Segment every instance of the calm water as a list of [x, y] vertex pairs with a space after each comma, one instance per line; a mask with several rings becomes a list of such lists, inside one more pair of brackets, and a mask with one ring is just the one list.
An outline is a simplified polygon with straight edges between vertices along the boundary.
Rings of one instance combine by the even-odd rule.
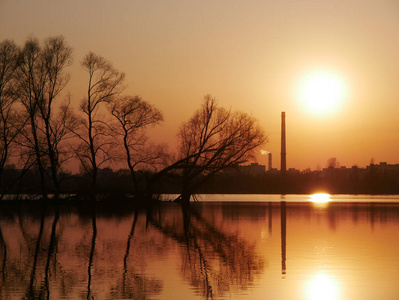
[[271, 299], [317, 299], [332, 300], [399, 299], [399, 196], [374, 197], [358, 196], [343, 196], [314, 198], [312, 203], [309, 196], [252, 195], [200, 196], [201, 202], [194, 203], [189, 211], [185, 211], [177, 204], [165, 203], [151, 211], [137, 211], [128, 208], [112, 207], [87, 207], [71, 208], [2, 206], [0, 213], [0, 299], [42, 298], [47, 299]]

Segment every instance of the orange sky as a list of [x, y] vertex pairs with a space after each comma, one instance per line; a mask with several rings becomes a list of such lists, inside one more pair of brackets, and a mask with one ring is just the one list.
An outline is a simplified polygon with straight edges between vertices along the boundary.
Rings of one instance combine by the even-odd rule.
[[[179, 124], [189, 118], [205, 94], [209, 93], [218, 99], [221, 105], [250, 113], [256, 117], [269, 135], [269, 143], [262, 148], [273, 153], [273, 167], [280, 167], [280, 113], [286, 111], [287, 118], [287, 166], [299, 169], [325, 167], [329, 157], [336, 157], [341, 165], [367, 166], [372, 158], [377, 162], [399, 163], [399, 13], [399, 0], [325, 0], [193, 1], [75, 0], [66, 1], [52, 0], [0, 0], [0, 40], [13, 39], [21, 45], [30, 35], [41, 39], [54, 35], [62, 34], [73, 48], [74, 65], [69, 69], [72, 79], [67, 87], [77, 104], [83, 96], [86, 85], [85, 75], [79, 64], [85, 54], [89, 51], [102, 55], [127, 75], [127, 93], [140, 95], [161, 110], [165, 117], [164, 125], [154, 131], [153, 136], [158, 140], [173, 145]], [[336, 112], [327, 116], [316, 116], [310, 113], [298, 99], [296, 91], [298, 83], [307, 73], [316, 68], [334, 71], [345, 79], [349, 92], [347, 99]], [[258, 161], [264, 165], [268, 160], [261, 156]]]

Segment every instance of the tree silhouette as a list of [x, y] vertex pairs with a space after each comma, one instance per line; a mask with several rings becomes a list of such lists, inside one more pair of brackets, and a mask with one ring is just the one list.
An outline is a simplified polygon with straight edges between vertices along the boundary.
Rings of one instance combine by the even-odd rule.
[[[165, 145], [151, 143], [146, 135], [146, 129], [163, 121], [162, 112], [137, 96], [119, 96], [124, 89], [124, 74], [114, 69], [112, 65], [102, 57], [90, 52], [84, 58], [81, 64], [88, 75], [87, 95], [80, 103], [81, 118], [71, 108], [69, 95], [62, 101], [69, 78], [66, 69], [72, 62], [72, 51], [61, 35], [45, 39], [43, 44], [33, 38], [27, 40], [22, 48], [7, 40], [0, 43], [0, 180], [10, 152], [10, 148], [14, 142], [21, 160], [17, 163], [24, 166], [22, 172], [13, 182], [21, 184], [21, 179], [30, 167], [35, 167], [30, 180], [34, 186], [40, 181], [40, 192], [45, 199], [50, 191], [57, 197], [61, 191], [60, 176], [64, 162], [74, 156], [80, 161], [81, 169], [90, 179], [90, 191], [95, 193], [99, 169], [115, 159], [124, 159], [132, 177], [134, 193], [142, 193], [144, 186], [137, 174], [137, 170], [146, 168], [156, 172], [147, 183], [147, 192], [152, 195], [155, 184], [159, 184], [164, 175], [177, 175], [181, 180], [181, 194], [179, 199], [187, 203], [194, 192], [210, 178], [224, 170], [249, 160], [257, 147], [266, 142], [266, 137], [254, 118], [242, 112], [232, 112], [219, 106], [214, 98], [206, 95], [201, 107], [187, 122], [183, 123], [178, 134], [179, 142], [178, 152], [173, 157], [167, 154]], [[36, 191], [30, 186], [25, 189], [32, 193]], [[68, 139], [73, 137], [73, 143]]]
[[150, 144], [144, 130], [149, 126], [159, 124], [163, 119], [162, 113], [156, 108], [137, 96], [133, 97], [128, 96], [119, 98], [111, 102], [110, 108], [111, 114], [117, 119], [116, 134], [122, 138], [126, 161], [132, 177], [134, 185], [134, 191], [138, 192], [138, 185], [136, 173], [137, 166], [153, 166], [162, 163], [165, 157], [165, 150], [163, 145]]
[[66, 43], [62, 36], [46, 39], [42, 54], [42, 58], [44, 67], [44, 71], [46, 75], [43, 96], [38, 105], [40, 111], [40, 115], [43, 121], [45, 127], [44, 131], [46, 143], [46, 150], [50, 165], [51, 175], [55, 188], [56, 195], [58, 195], [60, 189], [58, 173], [62, 163], [60, 149], [61, 143], [69, 133], [68, 128], [72, 128], [73, 119], [70, 113], [69, 100], [62, 105], [58, 116], [55, 116], [54, 111], [55, 101], [65, 87], [69, 80], [69, 74], [63, 74], [63, 70], [72, 63], [71, 55], [72, 49]]
[[[71, 49], [66, 43], [62, 36], [48, 38], [42, 47], [37, 39], [28, 40], [20, 52], [15, 77], [14, 94], [22, 105], [23, 109], [20, 114], [21, 122], [26, 122], [26, 126], [21, 131], [19, 142], [25, 149], [25, 161], [30, 162], [34, 156], [34, 162], [37, 166], [40, 176], [42, 195], [47, 198], [46, 178], [49, 177], [53, 183], [56, 197], [60, 189], [58, 174], [67, 152], [61, 148], [69, 133], [68, 127], [72, 127], [73, 119], [69, 106], [69, 100], [57, 106], [58, 100], [69, 79], [69, 75], [64, 73], [64, 69], [71, 64]], [[48, 166], [50, 173], [46, 172]]]
[[33, 157], [39, 172], [41, 188], [41, 192], [44, 198], [47, 197], [45, 181], [44, 161], [45, 151], [45, 142], [43, 137], [39, 128], [40, 124], [39, 113], [39, 102], [43, 100], [44, 89], [46, 78], [42, 56], [42, 52], [38, 40], [34, 39], [29, 39], [25, 44], [23, 48], [20, 52], [18, 66], [16, 75], [18, 79], [16, 83], [15, 92], [24, 109], [24, 117], [28, 120], [28, 124], [21, 133], [23, 138], [21, 144], [27, 148], [27, 160]]
[[206, 95], [200, 109], [186, 122], [181, 127], [178, 135], [180, 143], [178, 160], [156, 174], [152, 179], [151, 184], [167, 173], [179, 171], [182, 179], [182, 187], [181, 194], [177, 200], [188, 203], [192, 194], [205, 182], [214, 175], [226, 169], [248, 161], [253, 155], [255, 149], [266, 142], [267, 138], [255, 119], [242, 112], [232, 112], [218, 106], [216, 100], [209, 95]]
[[333, 157], [332, 157], [328, 159], [327, 163], [327, 167], [330, 168], [339, 168], [339, 161], [338, 163], [337, 158]]
[[82, 142], [76, 151], [76, 153], [84, 170], [91, 178], [91, 191], [94, 192], [96, 188], [98, 169], [106, 162], [112, 158], [110, 152], [115, 143], [112, 137], [112, 130], [104, 118], [105, 109], [104, 105], [110, 102], [113, 97], [121, 93], [124, 88], [123, 83], [125, 75], [114, 69], [111, 64], [102, 57], [90, 52], [83, 58], [82, 66], [89, 76], [87, 92], [87, 96], [82, 100], [80, 108], [85, 116], [80, 123], [80, 130], [72, 130], [80, 140]]
[[[15, 43], [8, 40], [6, 40], [0, 43], [0, 181], [1, 183], [3, 171], [10, 154], [9, 150], [19, 131], [16, 125], [17, 117], [16, 119], [15, 103], [17, 99], [13, 94], [13, 90], [15, 82], [15, 71], [17, 67], [18, 52], [19, 50]], [[2, 190], [0, 194], [4, 194]]]

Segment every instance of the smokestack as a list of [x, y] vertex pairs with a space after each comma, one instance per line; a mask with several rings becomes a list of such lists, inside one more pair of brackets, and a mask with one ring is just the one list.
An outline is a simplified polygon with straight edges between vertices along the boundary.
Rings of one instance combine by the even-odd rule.
[[284, 173], [286, 172], [286, 141], [285, 122], [285, 112], [282, 112], [281, 115], [281, 172]]
[[268, 170], [270, 171], [272, 168], [272, 153], [268, 153]]

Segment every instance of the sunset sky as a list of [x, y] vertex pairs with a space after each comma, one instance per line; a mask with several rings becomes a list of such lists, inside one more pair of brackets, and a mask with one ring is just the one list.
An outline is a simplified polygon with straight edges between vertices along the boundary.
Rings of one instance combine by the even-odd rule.
[[[159, 108], [164, 113], [165, 123], [151, 133], [155, 140], [173, 145], [179, 125], [191, 116], [206, 94], [214, 95], [222, 106], [247, 112], [257, 118], [269, 136], [269, 142], [262, 148], [273, 153], [273, 167], [280, 167], [280, 111], [286, 111], [287, 141], [287, 167], [299, 169], [325, 167], [329, 157], [336, 157], [341, 166], [367, 166], [372, 158], [377, 162], [399, 163], [399, 0], [320, 0], [198, 1], [71, 0], [67, 1], [51, 0], [0, 0], [0, 40], [12, 39], [21, 46], [28, 37], [44, 38], [62, 34], [73, 49], [74, 64], [69, 69], [71, 80], [67, 88], [77, 106], [84, 96], [87, 85], [86, 75], [80, 66], [83, 56], [91, 51], [108, 59], [117, 69], [126, 73], [127, 94], [138, 95]], [[305, 79], [316, 72], [321, 72], [339, 80], [345, 90], [334, 105], [326, 112], [317, 113], [306, 104], [301, 94]], [[259, 156], [258, 163], [267, 164], [266, 157]]]

